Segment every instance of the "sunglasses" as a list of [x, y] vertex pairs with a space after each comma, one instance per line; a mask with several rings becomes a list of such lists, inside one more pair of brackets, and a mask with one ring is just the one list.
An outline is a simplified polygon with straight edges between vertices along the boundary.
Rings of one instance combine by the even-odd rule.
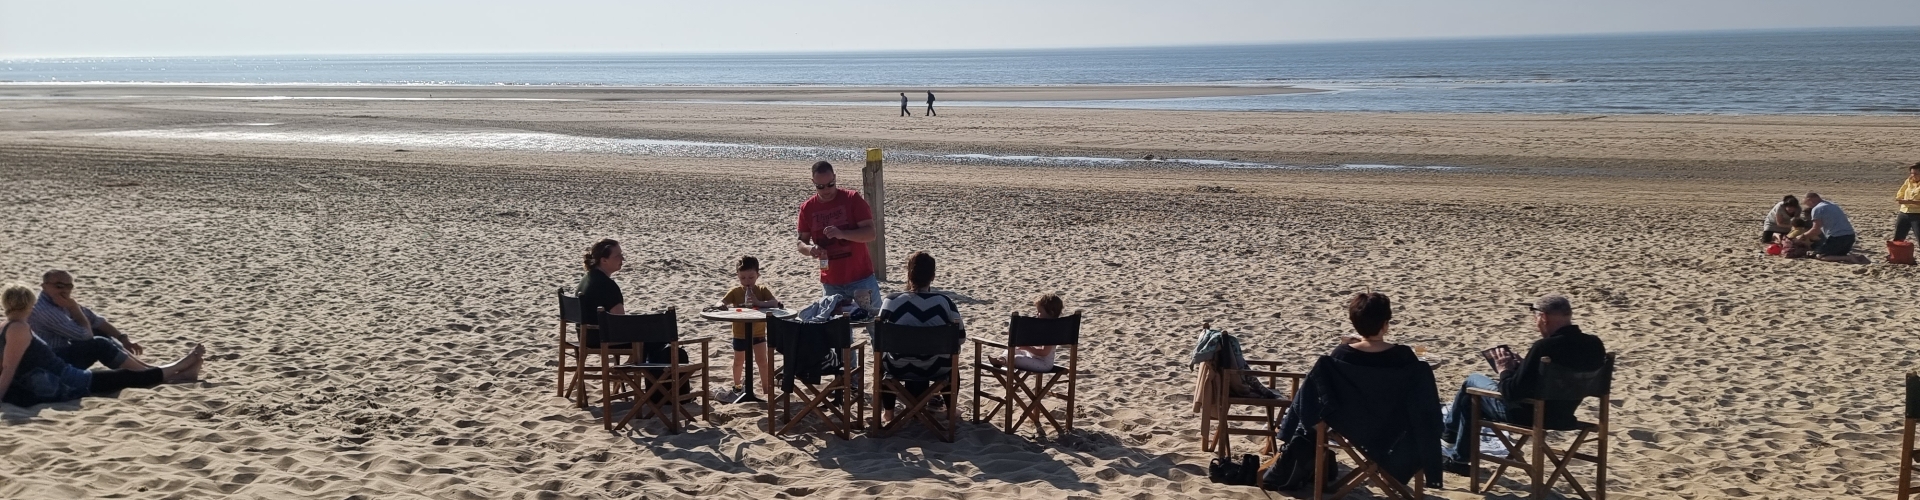
[[66, 289], [74, 287], [71, 283], [64, 283], [54, 282], [52, 283], [48, 283], [47, 285], [53, 288]]
[[836, 187], [836, 183], [831, 182], [826, 184], [814, 184], [816, 190], [823, 190]]

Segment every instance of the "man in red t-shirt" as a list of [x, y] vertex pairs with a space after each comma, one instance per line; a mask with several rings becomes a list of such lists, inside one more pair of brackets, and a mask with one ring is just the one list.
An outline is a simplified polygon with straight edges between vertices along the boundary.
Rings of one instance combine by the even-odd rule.
[[878, 284], [866, 244], [876, 239], [871, 207], [857, 192], [836, 187], [837, 178], [830, 163], [820, 160], [812, 166], [812, 181], [817, 193], [799, 207], [797, 251], [822, 263], [820, 277], [825, 295], [842, 295], [860, 301], [862, 306], [871, 311], [880, 299]]

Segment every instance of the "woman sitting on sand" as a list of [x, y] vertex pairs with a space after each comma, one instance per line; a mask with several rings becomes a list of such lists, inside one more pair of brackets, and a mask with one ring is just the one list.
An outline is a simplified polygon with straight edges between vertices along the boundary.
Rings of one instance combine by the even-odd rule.
[[1762, 244], [1770, 244], [1778, 242], [1778, 237], [1791, 232], [1790, 221], [1800, 215], [1801, 207], [1798, 198], [1792, 195], [1787, 195], [1772, 207], [1766, 217], [1761, 240]]
[[90, 371], [74, 367], [56, 355], [46, 343], [33, 335], [27, 321], [37, 297], [29, 287], [19, 284], [10, 284], [0, 287], [0, 305], [4, 306], [6, 321], [0, 332], [0, 401], [23, 407], [46, 403], [74, 400], [90, 394], [112, 393], [127, 388], [150, 388], [163, 383], [183, 383], [197, 380], [204, 351], [204, 347], [196, 345], [188, 355], [171, 364], [139, 370], [122, 369]]
[[1384, 368], [1394, 368], [1419, 361], [1415, 351], [1407, 346], [1390, 343], [1384, 340], [1392, 316], [1390, 299], [1386, 295], [1370, 291], [1357, 294], [1349, 300], [1348, 308], [1350, 321], [1359, 337], [1344, 337], [1343, 344], [1335, 347], [1328, 356], [1355, 365]]

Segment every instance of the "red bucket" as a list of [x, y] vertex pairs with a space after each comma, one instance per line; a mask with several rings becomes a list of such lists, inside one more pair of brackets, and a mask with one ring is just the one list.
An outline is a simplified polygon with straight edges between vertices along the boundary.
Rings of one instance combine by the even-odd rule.
[[1913, 265], [1916, 263], [1914, 253], [1914, 243], [1903, 240], [1889, 241], [1887, 245], [1889, 257], [1889, 262], [1897, 264]]

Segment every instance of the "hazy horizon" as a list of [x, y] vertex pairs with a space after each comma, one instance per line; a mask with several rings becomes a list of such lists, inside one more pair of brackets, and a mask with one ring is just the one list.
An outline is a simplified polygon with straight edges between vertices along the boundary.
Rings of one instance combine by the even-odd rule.
[[1585, 33], [1470, 36], [1442, 36], [1407, 38], [1347, 39], [1276, 41], [1233, 43], [1210, 43], [1091, 46], [903, 49], [794, 50], [680, 51], [569, 51], [477, 52], [295, 53], [147, 55], [135, 56], [90, 55], [84, 56], [4, 57], [0, 60], [117, 59], [164, 58], [207, 58], [344, 57], [471, 56], [505, 55], [510, 56], [565, 55], [656, 55], [661, 56], [742, 55], [811, 55], [944, 53], [1147, 49], [1170, 48], [1243, 47], [1332, 44], [1394, 43], [1399, 42], [1534, 39], [1565, 39], [1673, 35], [1701, 35], [1780, 32], [1858, 31], [1916, 29], [1920, 33], [1920, 25], [1889, 25], [1884, 26], [1809, 27], [1702, 30], [1636, 31]]
[[1525, 0], [1462, 0], [1443, 4], [1418, 0], [1375, 0], [1348, 2], [1249, 0], [1200, 0], [1177, 4], [1142, 1], [1057, 0], [1043, 3], [985, 0], [959, 6], [828, 0], [804, 4], [746, 0], [718, 5], [600, 0], [569, 0], [529, 5], [505, 0], [427, 0], [399, 3], [352, 0], [324, 3], [185, 0], [163, 4], [122, 0], [73, 3], [0, 0], [0, 59], [452, 54], [722, 54], [888, 52], [1210, 46], [1775, 30], [1920, 27], [1920, 2], [1901, 0], [1838, 0], [1816, 3], [1787, 0], [1626, 0], [1601, 4], [1542, 3]]

